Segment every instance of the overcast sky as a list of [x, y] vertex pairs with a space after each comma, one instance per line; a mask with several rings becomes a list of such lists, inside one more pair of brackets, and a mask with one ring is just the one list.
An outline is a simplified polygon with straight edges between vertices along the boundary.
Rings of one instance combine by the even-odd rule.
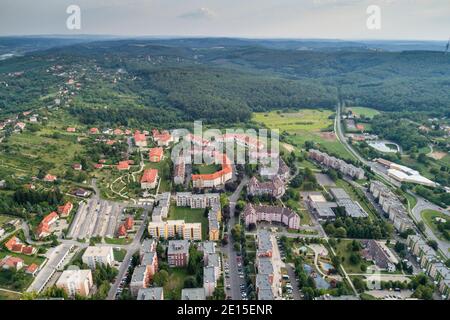
[[[99, 34], [141, 36], [233, 36], [262, 38], [266, 37], [301, 38], [379, 39], [417, 39], [444, 40], [450, 38], [450, 0], [0, 0], [0, 35], [74, 34]], [[81, 30], [73, 31], [66, 29], [66, 8], [73, 3], [81, 7]], [[381, 6], [381, 30], [368, 30], [366, 26], [367, 15], [366, 10], [368, 6], [373, 4]]]

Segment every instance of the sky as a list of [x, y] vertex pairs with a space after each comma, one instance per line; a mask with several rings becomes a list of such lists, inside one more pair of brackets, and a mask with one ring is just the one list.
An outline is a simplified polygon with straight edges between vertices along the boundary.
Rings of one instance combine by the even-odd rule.
[[[0, 36], [19, 35], [66, 35], [89, 34], [128, 36], [215, 36], [261, 38], [316, 38], [339, 39], [393, 39], [416, 40], [447, 40], [450, 36], [450, 0], [0, 0]], [[66, 26], [66, 21], [69, 16], [66, 12], [68, 5], [78, 5], [81, 11], [81, 30], [69, 30]], [[366, 11], [370, 5], [376, 5], [380, 7], [381, 28], [376, 30], [367, 29], [366, 21], [369, 17]]]

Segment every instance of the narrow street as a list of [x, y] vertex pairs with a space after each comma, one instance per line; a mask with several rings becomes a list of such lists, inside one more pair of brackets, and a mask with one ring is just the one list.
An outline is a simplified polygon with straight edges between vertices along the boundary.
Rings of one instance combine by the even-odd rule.
[[241, 300], [240, 285], [244, 283], [244, 279], [240, 278], [238, 272], [238, 266], [237, 257], [236, 253], [234, 249], [234, 241], [231, 236], [231, 228], [239, 221], [235, 216], [236, 203], [243, 188], [248, 182], [248, 178], [244, 177], [240, 184], [234, 192], [229, 198], [230, 204], [230, 218], [228, 222], [228, 227], [229, 241], [227, 245], [222, 250], [227, 253], [228, 257], [229, 269], [229, 273], [230, 277], [226, 278], [232, 289], [227, 291], [231, 293], [232, 300]]
[[149, 210], [147, 207], [144, 212], [142, 223], [134, 238], [132, 243], [125, 247], [127, 252], [123, 261], [120, 266], [115, 282], [111, 286], [110, 290], [108, 294], [107, 300], [114, 300], [116, 293], [121, 281], [130, 265], [131, 260], [134, 253], [139, 250], [141, 243], [140, 241], [145, 230], [147, 224], [146, 223], [148, 218]]

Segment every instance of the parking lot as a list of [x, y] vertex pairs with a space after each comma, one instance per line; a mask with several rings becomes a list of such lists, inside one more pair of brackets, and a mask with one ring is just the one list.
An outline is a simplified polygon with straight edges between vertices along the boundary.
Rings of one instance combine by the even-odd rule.
[[[226, 296], [231, 300], [232, 296], [236, 301], [236, 297], [240, 297], [240, 299], [244, 300], [248, 300], [248, 292], [247, 287], [245, 283], [244, 276], [244, 272], [242, 264], [242, 259], [239, 252], [234, 257], [235, 261], [230, 262], [235, 264], [236, 272], [235, 274], [231, 275], [230, 270], [230, 265], [228, 259], [224, 259], [224, 283], [226, 292]], [[232, 276], [236, 278], [235, 288], [233, 288], [232, 280], [231, 278]]]
[[81, 203], [74, 219], [67, 235], [67, 237], [74, 239], [87, 239], [98, 236], [113, 238], [121, 218], [122, 206], [116, 203], [103, 200], [94, 197], [86, 203]]

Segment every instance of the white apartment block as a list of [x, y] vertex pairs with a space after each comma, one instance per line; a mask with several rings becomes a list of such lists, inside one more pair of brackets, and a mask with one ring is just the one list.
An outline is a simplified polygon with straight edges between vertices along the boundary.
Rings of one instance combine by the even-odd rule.
[[160, 238], [166, 239], [173, 238], [179, 236], [187, 240], [202, 240], [202, 228], [201, 223], [187, 223], [183, 220], [166, 220], [168, 221], [156, 222], [150, 222], [148, 227], [148, 231], [150, 236], [157, 239]]
[[113, 248], [109, 246], [103, 246], [99, 247], [95, 246], [89, 246], [86, 250], [82, 257], [82, 261], [89, 266], [90, 269], [95, 269], [96, 264], [105, 265], [112, 265], [114, 262], [114, 257]]
[[212, 207], [214, 205], [220, 205], [220, 196], [218, 193], [202, 194], [193, 194], [189, 192], [180, 192], [176, 194], [176, 202], [177, 206], [184, 207], [190, 207], [193, 209]]
[[342, 160], [334, 157], [315, 149], [311, 149], [308, 154], [309, 158], [310, 158], [318, 162], [327, 167], [332, 168], [338, 170], [345, 175], [347, 175], [353, 178], [360, 179], [364, 179], [364, 170], [353, 165], [349, 164]]
[[93, 283], [92, 275], [91, 270], [65, 270], [60, 277], [56, 283], [56, 287], [64, 289], [69, 296], [73, 296], [76, 294], [83, 296], [88, 296]]

